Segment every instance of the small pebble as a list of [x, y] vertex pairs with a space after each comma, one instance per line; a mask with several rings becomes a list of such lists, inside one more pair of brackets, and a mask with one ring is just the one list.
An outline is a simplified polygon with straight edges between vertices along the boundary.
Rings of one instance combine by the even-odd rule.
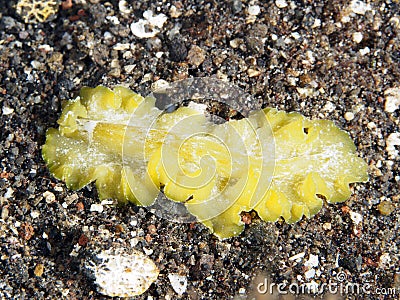
[[148, 256], [152, 254], [153, 254], [154, 250], [150, 248], [143, 247], [143, 249], [144, 253]]
[[201, 65], [204, 61], [206, 56], [206, 52], [203, 49], [196, 45], [193, 45], [189, 51], [187, 56], [188, 62], [188, 63], [197, 67]]
[[135, 65], [126, 65], [124, 66], [124, 70], [127, 74], [131, 74], [135, 68], [137, 66]]
[[362, 41], [363, 37], [362, 33], [358, 32], [354, 32], [356, 33], [353, 33], [352, 38], [354, 42], [358, 44], [359, 43]]
[[99, 212], [99, 213], [103, 212], [104, 209], [102, 205], [100, 204], [92, 204], [90, 208], [90, 211], [93, 212]]
[[332, 229], [332, 227], [331, 223], [327, 222], [322, 225], [322, 226], [324, 230], [328, 230], [327, 231]]
[[34, 212], [33, 210], [30, 214], [33, 219], [35, 219], [39, 217], [40, 216], [40, 212], [36, 210]]
[[249, 15], [256, 16], [260, 13], [261, 9], [260, 11], [260, 6], [256, 5], [252, 5], [248, 7], [248, 11]]
[[4, 206], [1, 211], [1, 219], [5, 221], [6, 220], [7, 220], [9, 215], [9, 211], [7, 206]]
[[363, 15], [368, 11], [372, 9], [371, 8], [370, 4], [366, 4], [365, 2], [358, 0], [353, 0], [350, 5], [350, 8], [353, 13]]
[[381, 214], [387, 216], [391, 214], [395, 209], [395, 208], [394, 204], [390, 201], [382, 201], [377, 207], [377, 208]]
[[235, 39], [234, 39], [229, 42], [231, 47], [235, 49], [239, 47], [242, 42], [242, 40], [238, 38], [237, 38]]
[[395, 17], [392, 17], [389, 21], [390, 24], [396, 28], [400, 28], [400, 18], [397, 16], [393, 16]]
[[241, 1], [239, 0], [233, 0], [232, 6], [234, 14], [235, 13], [236, 15], [236, 13], [240, 13], [242, 10], [243, 5]]
[[120, 12], [124, 14], [131, 14], [132, 12], [130, 8], [127, 6], [129, 5], [126, 0], [121, 0], [120, 2], [119, 0], [118, 7]]
[[261, 73], [260, 71], [253, 69], [248, 69], [247, 72], [248, 76], [251, 77], [256, 77], [260, 75]]
[[50, 204], [55, 202], [56, 200], [55, 196], [52, 192], [48, 191], [47, 191], [43, 193], [43, 197], [44, 197], [47, 204]]
[[182, 15], [182, 11], [177, 9], [177, 7], [173, 5], [172, 5], [169, 11], [170, 14], [172, 18], [178, 18]]
[[354, 119], [354, 113], [350, 112], [346, 112], [344, 116], [344, 118], [348, 121], [350, 121]]
[[19, 38], [22, 39], [26, 39], [29, 35], [30, 34], [26, 31], [23, 31], [19, 32]]
[[334, 111], [336, 107], [332, 102], [328, 101], [324, 106], [322, 109], [323, 111], [332, 112]]
[[14, 109], [12, 108], [6, 107], [8, 106], [3, 106], [2, 111], [3, 115], [9, 115], [13, 113], [14, 111]]
[[276, 0], [275, 3], [278, 8], [284, 8], [288, 6], [287, 2], [284, 0]]
[[363, 219], [362, 215], [356, 212], [350, 211], [350, 217], [352, 221], [353, 221], [355, 225], [357, 225], [361, 223]]
[[36, 276], [41, 277], [44, 272], [44, 265], [42, 264], [37, 264], [34, 270], [35, 277]]
[[377, 127], [376, 124], [374, 122], [370, 122], [367, 124], [367, 128], [371, 130], [377, 129], [375, 128]]
[[363, 56], [368, 54], [369, 52], [370, 54], [370, 48], [369, 47], [365, 47], [365, 48], [359, 50], [360, 54]]

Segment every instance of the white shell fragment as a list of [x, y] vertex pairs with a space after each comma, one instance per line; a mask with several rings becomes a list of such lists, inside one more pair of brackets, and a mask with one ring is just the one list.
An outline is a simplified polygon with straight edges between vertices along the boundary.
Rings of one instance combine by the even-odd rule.
[[93, 261], [86, 267], [93, 272], [98, 291], [104, 295], [115, 297], [130, 297], [143, 294], [158, 277], [159, 271], [154, 262], [141, 252], [134, 250], [131, 255], [123, 250], [125, 249], [111, 249], [107, 250], [103, 250], [97, 257], [98, 261], [94, 262]]
[[168, 274], [168, 278], [174, 291], [179, 295], [181, 295], [186, 292], [187, 286], [187, 280], [186, 276], [182, 276], [177, 274]]
[[153, 16], [153, 12], [149, 10], [148, 10], [143, 13], [143, 15], [144, 19], [141, 19], [137, 22], [135, 22], [131, 24], [131, 30], [134, 35], [140, 38], [149, 38], [153, 37], [160, 32], [164, 24], [167, 20], [168, 19], [166, 15], [162, 14], [157, 15]]

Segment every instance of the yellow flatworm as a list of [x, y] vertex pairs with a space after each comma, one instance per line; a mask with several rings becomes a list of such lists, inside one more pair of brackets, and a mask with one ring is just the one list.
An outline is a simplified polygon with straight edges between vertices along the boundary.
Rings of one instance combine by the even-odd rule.
[[269, 108], [251, 113], [247, 118], [229, 121], [218, 125], [209, 121], [204, 114], [188, 107], [181, 107], [171, 113], [164, 113], [156, 107], [154, 98], [144, 98], [124, 87], [116, 87], [112, 90], [102, 86], [81, 89], [80, 98], [67, 102], [58, 121], [59, 127], [48, 129], [42, 153], [50, 171], [55, 177], [66, 182], [69, 188], [77, 190], [94, 181], [101, 199], [112, 198], [122, 203], [129, 202], [144, 206], [153, 204], [160, 190], [172, 201], [184, 203], [188, 211], [221, 239], [238, 235], [244, 228], [240, 213], [255, 210], [264, 221], [276, 221], [281, 218], [290, 223], [315, 215], [321, 208], [324, 202], [333, 203], [342, 202], [349, 198], [351, 191], [348, 184], [368, 180], [367, 164], [355, 154], [356, 148], [349, 135], [327, 120], [310, 120], [297, 113], [288, 113]]

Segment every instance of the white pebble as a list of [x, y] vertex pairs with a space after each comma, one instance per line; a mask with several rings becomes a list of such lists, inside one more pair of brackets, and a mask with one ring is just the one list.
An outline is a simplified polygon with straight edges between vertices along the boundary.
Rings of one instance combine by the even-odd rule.
[[358, 32], [354, 32], [352, 35], [352, 38], [354, 42], [358, 44], [359, 43], [362, 41], [363, 37], [362, 33]]
[[118, 43], [114, 45], [113, 48], [115, 50], [119, 51], [123, 50], [127, 50], [130, 49], [130, 43]]
[[92, 204], [90, 208], [90, 211], [93, 212], [99, 212], [99, 213], [103, 212], [104, 209], [102, 205], [100, 204]]
[[354, 119], [354, 113], [351, 112], [347, 112], [344, 114], [344, 118], [348, 121], [350, 121]]
[[357, 225], [361, 223], [363, 218], [362, 219], [362, 215], [356, 212], [352, 211], [350, 211], [350, 217], [352, 221], [353, 221], [355, 225]]
[[366, 54], [370, 53], [370, 48], [368, 47], [363, 48], [365, 49], [360, 49], [359, 51], [362, 56], [366, 55]]
[[42, 44], [44, 45], [40, 45], [39, 44], [38, 49], [45, 52], [49, 52], [54, 50], [55, 49], [47, 44]]
[[336, 107], [332, 102], [328, 101], [324, 106], [322, 109], [324, 111], [330, 112], [334, 111], [335, 107]]
[[310, 27], [312, 28], [316, 28], [321, 26], [321, 20], [319, 19], [315, 19], [314, 24]]
[[385, 91], [384, 93], [386, 101], [385, 104], [385, 111], [391, 113], [398, 109], [400, 106], [400, 88], [390, 88], [386, 90]]
[[353, 0], [350, 5], [350, 8], [353, 13], [363, 15], [368, 11], [372, 9], [371, 8], [370, 4], [366, 4], [365, 2], [358, 0]]
[[332, 227], [331, 223], [327, 222], [322, 225], [322, 226], [324, 230], [331, 230], [332, 228]]
[[284, 0], [276, 0], [275, 3], [278, 8], [284, 8], [288, 6], [287, 2]]
[[50, 204], [56, 201], [55, 195], [51, 192], [49, 191], [47, 191], [43, 193], [43, 197], [45, 198], [46, 203]]
[[127, 74], [131, 74], [135, 68], [137, 66], [135, 65], [126, 65], [125, 64], [124, 69]]
[[59, 192], [63, 192], [63, 187], [59, 186], [55, 186], [54, 189], [55, 191]]
[[299, 94], [304, 97], [309, 97], [313, 95], [314, 91], [314, 89], [312, 88], [305, 88], [297, 87], [296, 89]]
[[248, 11], [249, 15], [256, 16], [260, 13], [261, 9], [260, 10], [260, 6], [256, 5], [252, 5], [248, 7]]
[[297, 32], [293, 32], [292, 31], [291, 36], [296, 40], [300, 39], [301, 35]]
[[13, 113], [14, 111], [15, 110], [6, 106], [5, 105], [2, 109], [3, 116], [4, 115], [8, 115]]
[[35, 210], [30, 213], [30, 214], [33, 219], [35, 219], [39, 217], [40, 216], [40, 212]]
[[119, 19], [115, 16], [108, 16], [105, 18], [113, 23], [113, 24], [117, 25], [121, 24], [120, 23]]
[[375, 123], [371, 121], [371, 122], [368, 123], [367, 126], [368, 129], [373, 130], [377, 128], [375, 127], [377, 127]]

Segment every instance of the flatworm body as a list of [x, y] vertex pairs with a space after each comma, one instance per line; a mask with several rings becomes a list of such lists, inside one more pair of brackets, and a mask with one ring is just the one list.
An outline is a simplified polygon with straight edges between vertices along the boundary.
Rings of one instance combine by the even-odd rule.
[[239, 234], [244, 228], [240, 213], [255, 210], [264, 221], [276, 221], [281, 218], [290, 223], [315, 215], [321, 208], [324, 202], [333, 203], [342, 202], [349, 198], [351, 191], [348, 184], [368, 180], [367, 164], [355, 154], [356, 148], [349, 135], [327, 120], [310, 120], [297, 113], [287, 113], [271, 108], [253, 112], [247, 118], [229, 121], [218, 125], [209, 121], [204, 114], [188, 107], [181, 107], [171, 113], [164, 113], [155, 106], [155, 98], [144, 98], [123, 87], [116, 87], [113, 91], [103, 86], [92, 88], [83, 88], [78, 98], [66, 104], [58, 121], [59, 129], [48, 129], [43, 150], [43, 156], [51, 173], [57, 178], [66, 182], [68, 187], [77, 190], [95, 181], [101, 199], [112, 198], [122, 203], [129, 202], [144, 206], [153, 204], [160, 190], [171, 200], [183, 203], [194, 216], [220, 238], [228, 238]]

